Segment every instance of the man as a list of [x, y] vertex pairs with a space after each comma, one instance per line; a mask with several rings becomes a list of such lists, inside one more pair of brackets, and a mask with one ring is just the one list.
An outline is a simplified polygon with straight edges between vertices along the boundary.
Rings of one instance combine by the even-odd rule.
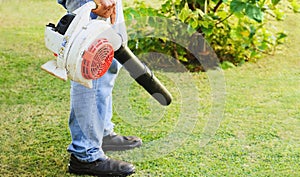
[[[129, 163], [108, 158], [103, 151], [114, 151], [130, 149], [141, 146], [142, 140], [136, 137], [130, 136], [120, 136], [113, 132], [114, 125], [111, 121], [112, 115], [112, 91], [114, 83], [121, 65], [114, 59], [109, 71], [100, 78], [93, 81], [93, 88], [91, 89], [85, 87], [78, 83], [71, 81], [71, 89], [70, 93], [71, 99], [71, 109], [69, 121], [69, 125], [72, 138], [72, 143], [69, 145], [68, 150], [71, 154], [69, 169], [69, 173], [103, 176], [111, 175], [116, 176], [126, 176], [134, 173], [134, 166]], [[127, 37], [124, 21], [122, 5], [122, 0], [116, 0], [93, 0], [97, 5], [97, 7], [91, 11], [91, 18], [95, 18], [100, 17], [110, 21], [113, 26], [122, 37], [125, 45]], [[62, 4], [68, 11], [70, 13], [91, 0], [58, 0], [58, 3]]]

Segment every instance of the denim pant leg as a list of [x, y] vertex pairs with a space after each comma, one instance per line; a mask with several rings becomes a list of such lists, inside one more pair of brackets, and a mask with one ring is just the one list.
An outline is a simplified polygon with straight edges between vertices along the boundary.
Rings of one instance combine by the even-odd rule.
[[102, 77], [98, 79], [93, 81], [93, 88], [91, 89], [87, 88], [76, 82], [71, 81], [71, 111], [69, 121], [69, 126], [71, 134], [72, 139], [72, 143], [68, 146], [68, 151], [73, 154], [79, 159], [83, 161], [90, 162], [94, 161], [98, 159], [105, 159], [106, 157], [101, 147], [102, 143], [103, 136], [112, 132], [114, 124], [111, 122], [112, 114], [112, 91], [114, 84], [118, 71], [121, 66], [115, 59], [113, 62], [108, 72], [105, 73]]
[[103, 152], [101, 148], [104, 128], [104, 117], [100, 116], [97, 106], [96, 99], [96, 91], [93, 87], [92, 89], [87, 88], [76, 82], [71, 81], [71, 91], [70, 95], [71, 99], [71, 111], [69, 121], [69, 126], [71, 134], [72, 141], [68, 148], [68, 151], [73, 154], [79, 159], [83, 161], [90, 162], [94, 161], [98, 159], [105, 159], [106, 157]]
[[109, 135], [109, 134], [113, 132], [114, 125], [111, 120], [113, 112], [112, 107], [112, 92], [118, 73], [119, 69], [123, 66], [115, 59], [114, 59], [108, 71], [100, 78], [93, 83], [96, 85], [97, 91], [97, 95], [96, 93], [97, 99], [97, 105], [100, 116], [104, 117], [104, 131], [103, 136]]

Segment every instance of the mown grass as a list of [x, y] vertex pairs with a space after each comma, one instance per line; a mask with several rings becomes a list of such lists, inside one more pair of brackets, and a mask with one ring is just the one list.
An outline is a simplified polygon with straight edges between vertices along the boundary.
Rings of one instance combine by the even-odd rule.
[[[157, 159], [135, 163], [137, 170], [136, 176], [292, 176], [300, 176], [300, 79], [299, 45], [300, 41], [298, 37], [300, 15], [288, 14], [287, 20], [281, 25], [289, 34], [289, 42], [273, 56], [267, 56], [256, 63], [248, 63], [240, 67], [224, 71], [226, 82], [226, 102], [223, 120], [216, 134], [206, 146], [200, 148], [199, 143], [202, 136], [202, 132], [210, 112], [211, 101], [209, 81], [205, 73], [194, 74], [192, 77], [197, 80], [197, 86], [200, 103], [191, 101], [189, 106], [199, 108], [199, 114], [192, 131], [184, 142], [172, 152]], [[64, 10], [53, 1], [27, 0], [29, 1], [1, 1], [0, 12], [0, 125], [0, 176], [73, 176], [66, 172], [69, 156], [66, 149], [70, 141], [68, 126], [69, 102], [69, 83], [65, 83], [40, 70], [40, 66], [51, 58], [51, 54], [44, 46], [44, 25], [49, 22], [55, 22], [64, 14]], [[134, 134], [142, 137], [146, 144], [165, 137], [176, 128], [180, 111], [180, 98], [177, 89], [171, 89], [175, 102], [165, 110], [159, 110], [165, 113], [163, 118], [156, 116], [143, 120], [132, 117], [134, 124], [130, 124], [130, 118], [122, 118], [121, 109], [116, 109], [114, 116], [116, 131], [125, 134]], [[137, 87], [132, 86], [131, 96], [129, 101], [134, 106], [130, 108], [140, 116], [151, 115], [151, 104], [143, 104], [142, 100], [133, 98], [138, 96], [143, 100], [148, 100]], [[123, 154], [109, 153], [110, 157], [123, 158]], [[170, 87], [175, 84], [166, 80]], [[188, 82], [182, 88], [189, 88]], [[117, 88], [115, 94], [123, 90]], [[157, 155], [162, 149], [157, 149]], [[175, 74], [171, 77], [180, 77]]]

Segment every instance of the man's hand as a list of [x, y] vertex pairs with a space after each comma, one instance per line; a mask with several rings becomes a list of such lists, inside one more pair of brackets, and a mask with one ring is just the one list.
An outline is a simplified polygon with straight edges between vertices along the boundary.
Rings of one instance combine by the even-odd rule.
[[97, 8], [92, 10], [92, 12], [101, 17], [108, 18], [110, 17], [111, 23], [114, 24], [116, 19], [116, 1], [114, 0], [95, 0], [93, 1], [97, 4]]

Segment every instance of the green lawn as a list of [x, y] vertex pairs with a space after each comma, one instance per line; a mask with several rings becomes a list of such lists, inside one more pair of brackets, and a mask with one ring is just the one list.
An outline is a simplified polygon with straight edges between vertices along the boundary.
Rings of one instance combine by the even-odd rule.
[[[137, 173], [133, 176], [179, 176], [289, 176], [293, 177], [300, 176], [300, 63], [300, 39], [298, 35], [300, 31], [300, 15], [288, 14], [285, 23], [279, 25], [287, 31], [289, 35], [288, 42], [273, 56], [267, 56], [256, 63], [247, 63], [242, 66], [224, 71], [226, 83], [226, 102], [222, 121], [215, 135], [206, 146], [200, 147], [203, 129], [206, 125], [211, 109], [211, 93], [209, 80], [206, 73], [192, 74], [197, 87], [192, 89], [189, 82], [177, 86], [172, 78], [167, 79], [157, 74], [170, 87], [174, 97], [174, 102], [169, 108], [162, 108], [151, 102], [147, 103], [148, 98], [143, 95], [143, 90], [132, 84], [132, 91], [128, 102], [133, 104], [128, 110], [135, 112], [136, 117], [126, 117], [132, 113], [122, 114], [123, 105], [115, 102], [115, 113], [116, 131], [123, 134], [134, 134], [143, 138], [145, 146], [149, 145], [152, 151], [141, 151], [147, 160], [136, 161], [127, 156], [133, 152], [123, 153], [108, 153], [109, 156], [125, 160], [129, 159], [136, 165]], [[24, 1], [0, 1], [0, 121], [0, 176], [73, 176], [66, 172], [69, 156], [66, 149], [70, 141], [68, 126], [69, 102], [69, 84], [61, 81], [48, 74], [40, 69], [41, 65], [52, 58], [52, 54], [44, 47], [44, 26], [49, 22], [55, 22], [64, 14], [64, 10], [53, 1], [47, 0], [28, 0]], [[156, 151], [152, 148], [155, 143], [169, 135], [177, 136], [171, 132], [177, 128], [192, 131], [182, 139], [182, 143], [176, 144], [169, 149], [163, 150], [158, 148], [165, 145], [158, 143]], [[197, 112], [197, 120], [192, 118], [184, 120], [179, 116], [183, 108], [189, 110], [194, 107], [199, 108]], [[188, 104], [181, 107], [180, 103], [181, 99], [189, 98], [196, 88], [199, 93], [193, 96], [197, 101], [186, 99]], [[119, 79], [114, 95], [117, 101], [119, 95], [122, 91], [122, 83]], [[170, 74], [169, 77], [180, 79], [180, 74]], [[158, 115], [153, 113], [152, 106], [159, 111]], [[187, 127], [177, 126], [182, 122], [186, 123]], [[179, 95], [177, 87], [182, 89]], [[191, 109], [191, 118], [195, 114]], [[138, 118], [145, 116], [145, 119]]]

